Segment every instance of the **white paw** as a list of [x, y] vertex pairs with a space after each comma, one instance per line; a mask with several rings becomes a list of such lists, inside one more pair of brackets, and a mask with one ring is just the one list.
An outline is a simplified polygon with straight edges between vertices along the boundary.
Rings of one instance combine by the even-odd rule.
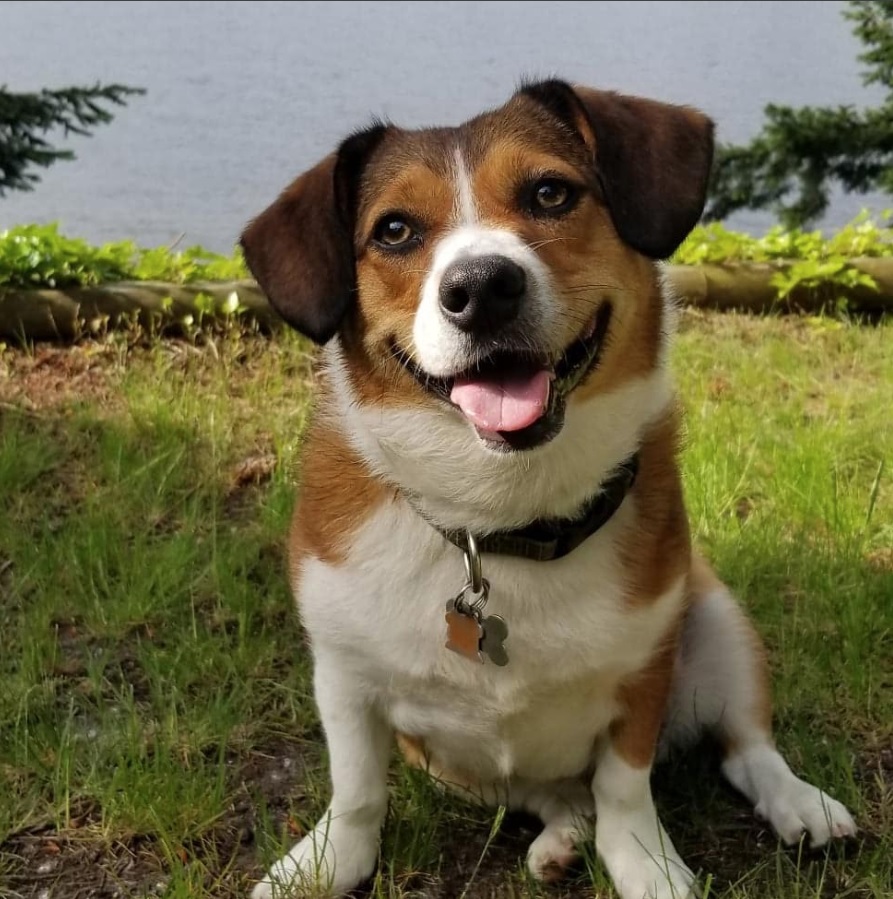
[[610, 874], [616, 890], [622, 899], [695, 899], [695, 877], [682, 860], [661, 828], [660, 841], [642, 840], [629, 830], [621, 834], [616, 833], [607, 838], [600, 834], [597, 826], [597, 848]]
[[755, 807], [755, 813], [760, 819], [768, 821], [780, 838], [788, 845], [797, 844], [804, 833], [808, 833], [811, 847], [816, 848], [825, 845], [830, 839], [855, 836], [857, 828], [848, 810], [839, 802], [833, 799], [816, 787], [793, 777], [781, 790], [760, 800]]
[[660, 857], [631, 853], [629, 857], [621, 861], [613, 867], [608, 866], [617, 892], [622, 899], [694, 899], [695, 877], [677, 854], [673, 853]]
[[529, 847], [527, 858], [528, 869], [534, 878], [543, 882], [553, 882], [563, 877], [567, 868], [579, 857], [575, 845], [579, 839], [579, 830], [571, 825], [547, 825]]
[[256, 885], [250, 899], [290, 899], [340, 896], [352, 890], [372, 874], [377, 860], [379, 839], [379, 830], [347, 825], [335, 820], [321, 823], [286, 855], [272, 866], [265, 879]]
[[723, 772], [730, 782], [753, 801], [756, 815], [770, 824], [781, 839], [789, 845], [797, 843], [805, 832], [809, 834], [811, 848], [821, 847], [832, 838], [842, 838], [856, 835], [857, 828], [849, 812], [841, 803], [831, 798], [816, 787], [796, 777], [782, 757], [773, 747], [761, 744], [750, 748], [727, 758], [723, 764]]

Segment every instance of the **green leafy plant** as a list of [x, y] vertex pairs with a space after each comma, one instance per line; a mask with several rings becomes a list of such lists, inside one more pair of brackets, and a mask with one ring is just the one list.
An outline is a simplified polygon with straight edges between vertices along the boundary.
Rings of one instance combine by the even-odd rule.
[[799, 287], [808, 288], [814, 291], [830, 292], [842, 288], [852, 288], [861, 286], [876, 290], [877, 284], [871, 276], [854, 268], [841, 258], [834, 258], [826, 260], [805, 260], [792, 263], [787, 269], [777, 272], [773, 277], [771, 283], [778, 291], [778, 299], [783, 300], [790, 296], [793, 291]]
[[819, 230], [806, 230], [778, 225], [771, 228], [761, 237], [733, 231], [716, 222], [696, 227], [673, 256], [672, 262], [684, 265], [696, 265], [711, 263], [817, 261], [847, 260], [857, 257], [876, 257], [893, 256], [893, 227], [890, 223], [893, 213], [885, 212], [877, 222], [863, 212], [840, 230], [827, 237]]
[[236, 252], [230, 257], [214, 253], [197, 245], [178, 251], [165, 247], [138, 250], [135, 264], [128, 274], [128, 278], [135, 280], [153, 280], [186, 283], [197, 281], [221, 281], [234, 280], [247, 277], [247, 271], [240, 252]]
[[199, 246], [178, 250], [167, 247], [141, 249], [132, 241], [114, 242], [95, 247], [80, 239], [66, 237], [60, 234], [56, 224], [19, 226], [0, 233], [0, 285], [22, 288], [59, 288], [90, 285], [125, 280], [147, 281], [152, 280], [180, 283], [233, 280], [247, 277], [247, 270], [238, 249], [230, 257], [215, 253]]
[[100, 247], [91, 246], [86, 241], [64, 237], [58, 234], [56, 226], [25, 225], [9, 230], [0, 235], [0, 282], [16, 287], [62, 287], [74, 285], [85, 285], [125, 279], [137, 248], [127, 242], [107, 244]]
[[777, 291], [777, 299], [784, 302], [795, 290], [806, 290], [833, 306], [839, 306], [848, 290], [859, 287], [877, 290], [877, 284], [871, 276], [854, 265], [852, 260], [859, 257], [881, 257], [893, 255], [893, 227], [889, 225], [890, 213], [885, 213], [880, 223], [870, 219], [867, 213], [863, 213], [829, 238], [817, 230], [807, 231], [797, 228], [772, 227], [763, 237], [756, 238], [749, 235], [731, 231], [717, 222], [696, 227], [674, 256], [673, 261], [685, 265], [718, 264], [766, 264], [775, 268], [770, 283]]

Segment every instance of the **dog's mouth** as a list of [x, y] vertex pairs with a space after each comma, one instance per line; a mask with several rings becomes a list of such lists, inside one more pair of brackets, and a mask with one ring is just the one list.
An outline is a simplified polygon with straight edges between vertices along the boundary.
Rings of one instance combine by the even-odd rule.
[[611, 316], [611, 305], [604, 302], [585, 329], [553, 364], [544, 357], [525, 351], [497, 349], [466, 370], [444, 377], [431, 376], [415, 363], [403, 349], [394, 343], [393, 353], [400, 363], [425, 390], [459, 410], [474, 427], [479, 437], [491, 448], [506, 451], [528, 449], [543, 445], [553, 439], [563, 428], [567, 398], [598, 365]]

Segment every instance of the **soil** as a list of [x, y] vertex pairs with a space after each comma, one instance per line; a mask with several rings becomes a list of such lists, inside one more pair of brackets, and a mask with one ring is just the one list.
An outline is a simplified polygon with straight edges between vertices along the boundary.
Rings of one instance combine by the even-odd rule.
[[301, 748], [284, 740], [268, 747], [252, 749], [246, 756], [229, 762], [232, 799], [226, 813], [204, 832], [200, 842], [178, 848], [174, 862], [166, 861], [161, 847], [150, 837], [139, 833], [110, 841], [102, 837], [100, 809], [85, 806], [74, 810], [69, 827], [61, 832], [49, 825], [19, 831], [0, 846], [7, 867], [0, 893], [5, 899], [129, 899], [164, 895], [170, 876], [170, 865], [203, 858], [219, 860], [224, 870], [216, 870], [209, 860], [206, 888], [221, 899], [246, 896], [251, 883], [262, 874], [254, 838], [257, 809], [264, 804], [274, 819], [286, 821], [287, 797], [293, 799], [302, 782]]
[[95, 342], [86, 342], [72, 347], [40, 346], [31, 352], [8, 350], [0, 352], [0, 405], [30, 411], [58, 408], [89, 399], [105, 405], [115, 397], [117, 380], [120, 374], [117, 348]]

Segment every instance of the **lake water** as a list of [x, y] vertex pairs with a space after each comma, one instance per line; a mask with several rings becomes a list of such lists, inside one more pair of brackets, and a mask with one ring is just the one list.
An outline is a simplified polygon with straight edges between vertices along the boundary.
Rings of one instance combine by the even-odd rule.
[[[181, 239], [223, 250], [230, 248], [247, 218], [260, 210], [290, 178], [325, 154], [347, 132], [378, 114], [407, 125], [454, 123], [509, 96], [520, 76], [558, 74], [572, 80], [699, 106], [716, 119], [721, 140], [741, 142], [758, 131], [766, 103], [801, 105], [871, 104], [881, 95], [861, 86], [858, 44], [838, 2], [533, 2], [135, 2], [30, 2], [0, 2], [0, 83], [14, 91], [111, 81], [146, 87], [148, 94], [134, 99], [92, 137], [69, 140], [79, 159], [47, 169], [36, 191], [0, 198], [0, 227], [21, 222], [58, 220], [65, 232], [97, 241], [132, 237], [149, 246]], [[865, 197], [838, 197], [823, 225], [838, 226], [867, 204]], [[757, 232], [771, 223], [764, 214], [740, 214], [729, 224]]]

